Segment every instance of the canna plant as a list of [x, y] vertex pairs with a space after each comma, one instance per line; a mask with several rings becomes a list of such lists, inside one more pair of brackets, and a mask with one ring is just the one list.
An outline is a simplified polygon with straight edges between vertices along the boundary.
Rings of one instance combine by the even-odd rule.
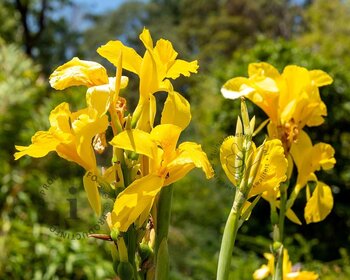
[[287, 160], [285, 157], [282, 142], [278, 139], [265, 140], [263, 144], [257, 147], [253, 141], [253, 135], [255, 123], [255, 116], [250, 121], [244, 98], [241, 99], [241, 118], [237, 117], [236, 131], [234, 136], [230, 136], [223, 141], [220, 150], [220, 157], [222, 168], [235, 189], [235, 194], [231, 210], [226, 223], [223, 235], [218, 263], [217, 278], [219, 280], [229, 279], [231, 258], [238, 229], [250, 215], [254, 207], [265, 192], [273, 192], [277, 191], [280, 184], [286, 180]]
[[[36, 158], [41, 158], [54, 151], [62, 158], [80, 165], [86, 172], [83, 178], [83, 184], [89, 203], [98, 216], [102, 213], [101, 193], [107, 193], [113, 204], [106, 217], [108, 228], [104, 234], [93, 233], [89, 236], [110, 242], [114, 269], [119, 279], [147, 280], [152, 279], [162, 280], [169, 278], [168, 232], [169, 228], [173, 183], [181, 179], [194, 168], [200, 168], [208, 180], [215, 175], [206, 155], [199, 144], [192, 142], [178, 143], [181, 135], [191, 121], [190, 103], [173, 88], [172, 80], [198, 72], [198, 61], [189, 62], [177, 58], [178, 54], [168, 40], [160, 39], [154, 44], [149, 31], [145, 28], [139, 37], [145, 48], [143, 56], [120, 41], [111, 41], [97, 49], [98, 53], [116, 67], [115, 75], [109, 77], [105, 68], [99, 63], [82, 60], [76, 57], [56, 69], [50, 77], [50, 85], [58, 91], [74, 86], [86, 86], [86, 105], [77, 111], [71, 111], [69, 103], [63, 102], [52, 110], [49, 117], [50, 126], [48, 130], [35, 133], [29, 146], [16, 146], [15, 160], [27, 155]], [[330, 187], [317, 179], [315, 172], [321, 169], [328, 170], [335, 165], [334, 149], [326, 143], [313, 144], [303, 127], [321, 126], [328, 111], [320, 97], [319, 87], [332, 83], [331, 77], [321, 70], [309, 71], [299, 66], [287, 66], [281, 75], [273, 66], [266, 63], [254, 63], [249, 65], [249, 78], [240, 77], [229, 80], [221, 89], [225, 98], [241, 100], [241, 117], [237, 117], [235, 134], [226, 138], [220, 147], [220, 160], [223, 169], [235, 190], [232, 206], [225, 226], [220, 251], [217, 274], [217, 280], [229, 279], [231, 259], [238, 230], [251, 214], [256, 204], [263, 198], [270, 204], [273, 235], [272, 253], [263, 255], [269, 261], [254, 273], [253, 279], [264, 279], [272, 275], [274, 280], [303, 279], [317, 280], [318, 274], [307, 271], [293, 271], [287, 250], [284, 246], [284, 225], [286, 217], [296, 224], [302, 223], [292, 209], [294, 203], [301, 191], [305, 189], [307, 201], [304, 212], [305, 222], [310, 223], [323, 221], [333, 208], [333, 199]], [[129, 78], [123, 75], [123, 70], [137, 75], [139, 83], [137, 106], [133, 112], [128, 112], [128, 101], [124, 90], [128, 85]], [[249, 99], [265, 111], [269, 118], [255, 131], [255, 117], [249, 118], [245, 98]], [[162, 110], [159, 124], [156, 120], [158, 109], [155, 95], [159, 92], [167, 92], [167, 97]], [[256, 145], [253, 138], [266, 124], [268, 135], [262, 145]], [[107, 165], [97, 165], [96, 154], [102, 154], [109, 159]], [[298, 173], [294, 185], [290, 186], [293, 173]]]
[[[118, 41], [111, 41], [96, 50], [116, 67], [116, 76], [109, 77], [105, 68], [98, 63], [74, 58], [56, 69], [50, 77], [50, 83], [53, 88], [61, 90], [74, 86], [86, 86], [86, 106], [75, 112], [71, 111], [68, 103], [61, 103], [49, 115], [50, 127], [47, 131], [39, 131], [35, 133], [29, 146], [16, 146], [15, 160], [27, 155], [36, 158], [44, 157], [53, 150], [61, 157], [78, 164], [87, 171], [82, 181], [90, 204], [97, 215], [101, 214], [101, 204], [100, 191], [108, 193], [114, 204], [113, 209], [107, 215], [109, 230], [106, 234], [94, 234], [90, 236], [111, 242], [111, 250], [115, 272], [120, 279], [168, 279], [168, 271], [169, 261], [167, 244], [172, 192], [171, 184], [181, 179], [194, 168], [201, 168], [208, 179], [213, 177], [213, 170], [200, 145], [193, 142], [184, 142], [178, 145], [179, 136], [191, 121], [190, 104], [182, 95], [174, 90], [171, 80], [197, 72], [198, 66], [197, 61], [188, 62], [177, 58], [178, 54], [168, 40], [160, 39], [154, 44], [149, 31], [145, 28], [140, 35], [140, 39], [146, 48], [142, 57], [133, 49]], [[127, 112], [127, 101], [123, 91], [128, 85], [128, 77], [122, 75], [124, 69], [135, 74], [139, 77], [139, 100], [134, 112]], [[160, 124], [155, 123], [157, 108], [155, 94], [160, 91], [168, 93], [161, 115]], [[106, 166], [97, 166], [96, 154], [106, 153], [110, 158], [110, 164]], [[108, 139], [108, 130], [112, 131], [113, 137]], [[108, 155], [108, 145], [112, 148], [112, 153]]]
[[[333, 198], [331, 188], [317, 179], [315, 172], [321, 169], [327, 170], [332, 169], [336, 161], [334, 157], [334, 149], [329, 144], [323, 143], [312, 144], [311, 140], [303, 128], [317, 126], [322, 124], [327, 113], [327, 109], [319, 94], [319, 88], [332, 83], [332, 78], [326, 73], [320, 70], [309, 71], [305, 68], [293, 65], [286, 66], [281, 75], [272, 65], [265, 63], [251, 63], [248, 69], [249, 78], [237, 77], [226, 82], [222, 88], [222, 93], [225, 98], [234, 99], [245, 97], [249, 99], [258, 106], [268, 115], [268, 119], [263, 123], [261, 127], [267, 124], [268, 139], [279, 139], [283, 148], [284, 154], [288, 161], [288, 165], [285, 181], [278, 185], [263, 192], [262, 197], [269, 202], [271, 210], [271, 221], [273, 229], [273, 249], [275, 268], [272, 273], [273, 279], [286, 280], [283, 263], [287, 257], [283, 257], [285, 250], [283, 243], [284, 239], [284, 225], [286, 216], [294, 223], [302, 224], [299, 218], [291, 209], [300, 192], [305, 188], [307, 200], [304, 211], [304, 216], [306, 223], [320, 222], [326, 218], [333, 206]], [[297, 174], [296, 183], [290, 186], [293, 169]]]

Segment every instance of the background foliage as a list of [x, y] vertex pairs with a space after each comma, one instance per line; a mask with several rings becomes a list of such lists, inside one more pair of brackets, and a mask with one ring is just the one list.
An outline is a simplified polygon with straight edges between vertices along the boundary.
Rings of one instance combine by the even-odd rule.
[[[108, 244], [85, 238], [72, 240], [73, 234], [86, 232], [99, 221], [87, 205], [81, 182], [82, 170], [52, 154], [43, 160], [25, 158], [18, 162], [13, 161], [14, 144], [27, 145], [33, 132], [48, 128], [48, 113], [56, 105], [67, 99], [77, 109], [84, 100], [84, 92], [79, 88], [63, 92], [54, 92], [48, 85], [48, 76], [57, 66], [76, 55], [83, 59], [104, 61], [96, 55], [95, 48], [113, 39], [119, 39], [136, 48], [140, 48], [138, 36], [144, 25], [148, 27], [156, 39], [163, 37], [172, 41], [182, 58], [199, 59], [200, 72], [186, 81], [179, 81], [176, 85], [191, 102], [193, 121], [185, 136], [202, 143], [214, 166], [217, 174], [214, 180], [206, 182], [196, 170], [175, 186], [170, 244], [172, 279], [214, 279], [221, 235], [233, 193], [219, 166], [218, 151], [223, 138], [232, 133], [240, 102], [225, 100], [220, 95], [220, 87], [229, 77], [246, 75], [249, 62], [267, 61], [281, 70], [288, 64], [298, 64], [310, 69], [317, 68], [327, 71], [334, 79], [334, 84], [321, 90], [321, 95], [328, 108], [328, 116], [324, 126], [309, 130], [314, 142], [325, 141], [335, 147], [337, 163], [333, 171], [319, 176], [332, 187], [335, 205], [331, 214], [323, 223], [299, 226], [287, 222], [288, 243], [292, 260], [320, 273], [322, 279], [350, 279], [349, 245], [350, 211], [348, 200], [350, 196], [350, 77], [349, 0], [316, 0], [312, 1], [262, 0], [254, 1], [232, 0], [219, 1], [209, 0], [174, 0], [126, 1], [115, 9], [96, 14], [93, 10], [80, 19], [81, 24], [74, 28], [68, 10], [79, 11], [80, 5], [76, 1], [60, 0], [5, 0], [0, 3], [0, 176], [0, 279], [113, 279], [113, 272], [110, 261]], [[262, 253], [269, 250], [270, 232], [268, 206], [262, 201], [238, 235], [238, 249], [234, 254], [232, 279], [251, 279], [252, 272], [263, 262]], [[79, 220], [68, 220], [68, 198], [77, 198]], [[264, 113], [249, 103], [250, 114], [255, 114], [259, 123], [265, 119]], [[301, 217], [303, 201], [296, 205], [296, 213]], [[54, 178], [45, 195], [39, 192]], [[79, 192], [73, 195], [68, 189], [74, 186]], [[99, 232], [104, 232], [106, 225], [101, 225]], [[127, 93], [133, 95], [132, 88]]]

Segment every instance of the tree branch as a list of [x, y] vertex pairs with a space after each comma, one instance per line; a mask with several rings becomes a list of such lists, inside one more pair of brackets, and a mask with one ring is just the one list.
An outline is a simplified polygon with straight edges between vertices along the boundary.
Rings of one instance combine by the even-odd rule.
[[25, 3], [27, 4], [22, 3], [21, 0], [17, 0], [15, 1], [17, 10], [20, 12], [21, 18], [20, 16], [22, 26], [23, 28], [23, 36], [24, 44], [26, 49], [26, 53], [30, 56], [32, 56], [32, 52], [31, 37], [30, 30], [29, 30], [27, 18], [28, 18], [28, 2]]
[[23, 41], [27, 55], [32, 56], [32, 49], [35, 45], [39, 39], [45, 29], [46, 13], [48, 6], [48, 0], [42, 0], [40, 10], [37, 19], [37, 23], [38, 29], [36, 33], [32, 32], [31, 31], [28, 24], [29, 10], [29, 1], [15, 0], [16, 8], [19, 12], [21, 16], [21, 22], [23, 29]]

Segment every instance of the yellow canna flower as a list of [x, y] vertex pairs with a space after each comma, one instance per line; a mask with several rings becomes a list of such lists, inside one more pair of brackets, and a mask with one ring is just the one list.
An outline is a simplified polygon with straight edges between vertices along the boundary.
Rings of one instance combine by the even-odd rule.
[[[133, 49], [124, 45], [119, 41], [110, 41], [106, 44], [98, 48], [97, 52], [112, 63], [117, 66], [119, 57], [117, 53], [122, 53], [122, 64], [124, 69], [132, 72], [138, 75], [140, 79], [140, 99], [134, 113], [134, 118], [139, 119], [137, 127], [143, 130], [148, 131], [152, 128], [156, 110], [156, 102], [153, 94], [159, 91], [164, 91], [169, 92], [168, 99], [180, 101], [189, 111], [189, 106], [184, 98], [178, 93], [173, 90], [171, 83], [169, 79], [177, 79], [181, 74], [188, 77], [192, 73], [197, 73], [198, 65], [197, 61], [188, 62], [183, 60], [177, 59], [178, 54], [173, 48], [172, 44], [167, 40], [159, 39], [154, 47], [149, 30], [145, 29], [140, 35], [140, 39], [143, 43], [146, 49], [143, 58]], [[181, 122], [176, 124], [183, 128], [185, 127]]]
[[122, 192], [117, 197], [111, 217], [112, 223], [114, 227], [121, 231], [126, 231], [132, 223], [140, 217], [139, 222], [141, 224], [145, 221], [157, 195], [163, 187], [167, 186], [183, 177], [191, 170], [196, 167], [202, 169], [208, 178], [213, 177], [213, 170], [208, 160], [206, 155], [202, 150], [200, 145], [192, 142], [185, 142], [176, 147], [182, 128], [171, 124], [162, 124], [155, 127], [148, 133], [138, 129], [126, 130], [114, 137], [110, 143], [115, 147], [126, 150], [132, 151], [149, 158], [149, 174], [133, 182]]
[[[245, 156], [247, 159], [244, 163], [242, 147], [240, 149], [241, 136], [230, 136], [223, 143], [220, 150], [220, 156], [221, 164], [227, 176], [234, 186], [239, 187], [240, 183], [238, 180], [242, 175], [241, 173], [250, 171], [249, 177], [250, 181], [248, 181], [250, 189], [248, 196], [248, 198], [265, 192], [271, 190], [278, 191], [280, 183], [286, 180], [287, 161], [284, 155], [284, 152], [281, 141], [277, 139], [267, 141], [256, 149], [254, 144], [250, 154]], [[242, 166], [244, 165], [250, 164], [253, 166]], [[259, 160], [259, 152], [262, 154]], [[252, 158], [249, 161], [248, 158]]]
[[[305, 208], [305, 218], [307, 223], [321, 221], [328, 215], [333, 205], [333, 199], [330, 188], [322, 182], [318, 182], [314, 172], [322, 168], [326, 170], [333, 168], [335, 163], [334, 150], [329, 144], [320, 143], [313, 146], [308, 136], [302, 129], [306, 126], [317, 126], [322, 124], [327, 113], [327, 109], [319, 94], [319, 87], [332, 83], [332, 77], [320, 70], [309, 71], [305, 68], [293, 65], [285, 67], [281, 75], [272, 65], [263, 62], [250, 64], [248, 70], [248, 78], [240, 77], [234, 78], [226, 82], [222, 89], [222, 94], [227, 98], [233, 99], [243, 96], [248, 98], [266, 112], [269, 118], [268, 131], [270, 139], [281, 139], [288, 162], [287, 178], [291, 178], [293, 167], [293, 161], [296, 165], [298, 170], [297, 182], [286, 209], [286, 215], [289, 219], [298, 224], [302, 224], [291, 208], [300, 190], [310, 181], [317, 182], [316, 187], [312, 195], [308, 195], [308, 202]], [[280, 207], [280, 194], [278, 190], [271, 189], [264, 192], [262, 196], [274, 207]]]
[[97, 171], [96, 160], [93, 148], [91, 144], [93, 137], [97, 134], [102, 133], [108, 128], [108, 116], [100, 114], [95, 108], [89, 107], [74, 113], [70, 111], [68, 103], [62, 103], [51, 111], [49, 119], [51, 126], [48, 131], [38, 131], [32, 138], [32, 144], [28, 146], [16, 146], [17, 151], [14, 156], [16, 160], [26, 155], [36, 158], [43, 157], [52, 151], [56, 151], [59, 156], [69, 161], [75, 162], [84, 168], [87, 172], [84, 178], [84, 187], [88, 195], [89, 202], [95, 211], [99, 214], [101, 210], [100, 207], [100, 200], [97, 188], [97, 180], [93, 179], [98, 175]]
[[332, 83], [332, 78], [327, 74], [320, 70], [315, 70], [309, 71], [305, 68], [293, 65], [286, 66], [281, 75], [272, 65], [263, 62], [250, 64], [248, 70], [249, 78], [240, 77], [234, 78], [226, 82], [222, 89], [222, 93], [225, 98], [234, 99], [243, 96], [248, 98], [263, 110], [268, 116], [270, 120], [268, 130], [270, 138], [277, 138], [281, 140], [287, 154], [304, 126], [318, 126], [324, 122], [323, 117], [327, 115], [327, 109], [319, 94], [319, 87], [327, 85]]
[[318, 181], [314, 172], [320, 170], [321, 168], [327, 170], [332, 168], [336, 162], [334, 155], [334, 149], [328, 144], [320, 143], [313, 145], [308, 135], [303, 130], [300, 134], [298, 142], [293, 145], [291, 150], [291, 154], [298, 170], [298, 174], [296, 186], [294, 190], [296, 196], [304, 186], [310, 181], [316, 181], [316, 186], [311, 196], [309, 193], [311, 188], [307, 187], [307, 199], [308, 201], [305, 208], [305, 219], [307, 223], [323, 221], [330, 212], [333, 206], [333, 198], [331, 188], [325, 184]]
[[[283, 280], [315, 280], [319, 279], [319, 277], [315, 272], [307, 271], [293, 271], [292, 263], [289, 259], [288, 251], [284, 248], [283, 255]], [[258, 269], [254, 272], [253, 277], [254, 280], [260, 280], [265, 279], [269, 276], [274, 274], [274, 257], [273, 255], [269, 253], [265, 253], [264, 256], [268, 261], [267, 265], [263, 265]]]
[[[121, 72], [117, 73], [116, 77], [108, 77], [106, 69], [98, 63], [90, 61], [81, 60], [75, 56], [73, 59], [59, 67], [50, 75], [50, 83], [52, 87], [58, 90], [62, 90], [68, 87], [75, 86], [86, 86], [88, 89], [86, 94], [87, 104], [95, 108], [100, 116], [105, 113], [112, 107], [111, 114], [114, 114], [119, 98], [119, 90], [125, 88], [128, 83], [128, 78], [124, 76], [121, 76]], [[119, 60], [119, 67], [121, 71], [120, 60]], [[113, 121], [112, 126], [115, 129]]]

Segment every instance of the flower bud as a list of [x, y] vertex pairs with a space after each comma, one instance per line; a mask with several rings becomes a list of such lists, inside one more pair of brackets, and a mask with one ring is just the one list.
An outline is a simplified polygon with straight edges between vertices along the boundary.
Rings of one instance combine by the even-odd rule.
[[142, 262], [143, 262], [151, 258], [152, 256], [153, 258], [153, 251], [148, 244], [142, 243], [141, 242], [139, 249], [139, 254], [141, 258]]
[[248, 110], [246, 104], [244, 100], [244, 98], [242, 98], [241, 101], [241, 113], [243, 124], [244, 130], [244, 134], [247, 135], [252, 135], [252, 131], [250, 127], [250, 124]]
[[110, 235], [114, 242], [117, 242], [117, 240], [119, 236], [120, 232], [117, 230], [116, 229], [112, 229]]

